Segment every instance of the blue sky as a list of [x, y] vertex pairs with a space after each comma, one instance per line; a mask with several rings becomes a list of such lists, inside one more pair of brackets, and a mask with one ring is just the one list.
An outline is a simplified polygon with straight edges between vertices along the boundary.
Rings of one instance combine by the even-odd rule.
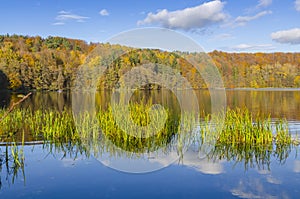
[[18, 34], [34, 36], [39, 35], [43, 37], [52, 36], [59, 36], [82, 39], [91, 42], [104, 42], [112, 36], [124, 31], [136, 28], [151, 27], [160, 27], [169, 28], [180, 32], [192, 38], [207, 51], [218, 50], [240, 52], [272, 52], [276, 51], [289, 52], [300, 52], [300, 0], [219, 0], [154, 0], [148, 1], [134, 0], [120, 1], [112, 0], [108, 1], [50, 0], [37, 1], [9, 0], [2, 0], [0, 10], [0, 34]]

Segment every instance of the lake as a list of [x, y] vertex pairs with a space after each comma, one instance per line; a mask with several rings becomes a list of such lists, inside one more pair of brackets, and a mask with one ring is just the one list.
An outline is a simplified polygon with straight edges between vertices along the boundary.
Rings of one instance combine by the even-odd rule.
[[[252, 154], [244, 154], [248, 150], [234, 151], [227, 151], [223, 148], [212, 153], [206, 153], [210, 148], [200, 147], [198, 142], [190, 143], [180, 159], [174, 162], [171, 156], [177, 153], [170, 148], [170, 152], [165, 155], [159, 149], [155, 152], [144, 152], [152, 156], [144, 156], [131, 151], [125, 151], [104, 146], [104, 150], [96, 155], [85, 149], [91, 145], [72, 147], [72, 143], [53, 143], [45, 141], [32, 141], [30, 135], [25, 135], [24, 158], [24, 168], [15, 168], [11, 162], [4, 163], [7, 149], [5, 143], [1, 143], [0, 152], [1, 187], [0, 192], [0, 198], [153, 198], [299, 198], [300, 174], [300, 158], [298, 154], [299, 146], [284, 147], [261, 153], [259, 149], [251, 150]], [[296, 138], [300, 130], [300, 92], [288, 90], [226, 90], [226, 105], [231, 108], [238, 107], [242, 108], [246, 107], [254, 114], [269, 115], [274, 123], [281, 118], [286, 118], [292, 136]], [[72, 93], [64, 92], [36, 92], [22, 104], [22, 108], [29, 107], [35, 110], [41, 110], [52, 109], [60, 111], [67, 110], [72, 110]], [[177, 111], [180, 109], [175, 95], [168, 91], [162, 90], [158, 91], [139, 91], [134, 93], [132, 100], [137, 101], [144, 99], [153, 103], [164, 104]], [[200, 111], [210, 114], [212, 105], [209, 90], [198, 90], [196, 94]], [[18, 100], [17, 94], [3, 91], [0, 94], [0, 107], [7, 107], [13, 102]], [[97, 107], [106, 107], [110, 102], [111, 92], [98, 92], [95, 97], [95, 103]], [[151, 172], [144, 173], [135, 172], [127, 173], [135, 169], [141, 171], [146, 170]]]

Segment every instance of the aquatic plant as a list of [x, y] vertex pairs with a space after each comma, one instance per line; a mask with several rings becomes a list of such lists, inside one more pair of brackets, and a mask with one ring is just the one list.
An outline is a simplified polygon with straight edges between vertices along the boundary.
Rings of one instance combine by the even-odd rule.
[[[120, 156], [124, 155], [140, 154], [161, 149], [167, 153], [175, 145], [179, 154], [183, 154], [184, 150], [192, 143], [197, 143], [200, 147], [205, 143], [211, 144], [212, 152], [213, 156], [228, 159], [233, 159], [237, 161], [244, 161], [249, 165], [267, 162], [270, 153], [275, 154], [278, 160], [285, 160], [289, 153], [288, 148], [298, 144], [298, 141], [293, 140], [288, 129], [288, 123], [284, 120], [279, 120], [275, 123], [271, 120], [270, 116], [254, 115], [246, 109], [227, 109], [225, 113], [225, 118], [223, 128], [216, 128], [219, 124], [217, 115], [208, 115], [204, 118], [200, 118], [197, 124], [197, 119], [193, 113], [175, 113], [166, 106], [164, 112], [167, 116], [165, 122], [157, 132], [153, 134], [152, 130], [145, 128], [144, 132], [146, 136], [135, 136], [124, 131], [116, 122], [116, 116], [122, 118], [122, 111], [113, 112], [113, 107], [109, 106], [93, 113], [85, 112], [73, 117], [73, 112], [66, 110], [60, 112], [55, 110], [35, 110], [18, 108], [14, 110], [1, 121], [0, 130], [0, 143], [12, 143], [21, 144], [23, 132], [27, 141], [42, 141], [49, 151], [53, 151], [58, 150], [66, 153], [84, 154], [89, 157], [91, 154], [98, 156], [104, 153], [108, 152], [112, 155]], [[120, 105], [116, 105], [118, 110], [129, 109], [131, 120], [138, 126], [145, 127], [152, 122], [161, 125], [161, 117], [159, 116], [162, 112], [156, 112], [157, 115], [150, 116], [151, 103], [130, 103], [128, 107]], [[134, 130], [126, 121], [124, 117], [124, 124], [129, 126], [126, 130]], [[115, 149], [115, 147], [121, 148], [124, 154], [120, 154]], [[0, 117], [7, 111], [1, 108], [0, 113]], [[211, 117], [216, 117], [216, 123], [212, 123]], [[221, 124], [221, 117], [219, 118]]]
[[284, 120], [280, 120], [274, 123], [269, 116], [266, 117], [258, 114], [254, 116], [246, 109], [241, 109], [238, 108], [234, 109], [227, 109], [223, 128], [217, 132], [214, 128], [208, 128], [209, 124], [207, 119], [204, 120], [201, 130], [201, 134], [207, 134], [214, 135], [216, 140], [212, 150], [208, 156], [213, 159], [226, 159], [227, 161], [244, 162], [245, 169], [251, 168], [256, 166], [260, 169], [265, 167], [269, 168], [271, 156], [275, 156], [281, 164], [288, 157], [290, 150], [297, 142], [293, 141], [288, 128], [288, 123]]
[[[26, 180], [25, 176], [25, 172], [24, 168], [25, 164], [25, 158], [23, 146], [24, 146], [24, 135], [22, 138], [22, 145], [20, 148], [15, 141], [9, 144], [6, 144], [6, 146], [0, 148], [0, 174], [1, 174], [3, 166], [4, 165], [5, 165], [6, 171], [7, 174], [5, 179], [13, 184], [14, 183], [16, 178], [18, 178], [20, 171], [24, 180], [24, 185]], [[1, 190], [2, 178], [0, 175], [0, 188]], [[4, 148], [6, 149], [2, 152], [1, 148], [2, 149], [4, 149]]]

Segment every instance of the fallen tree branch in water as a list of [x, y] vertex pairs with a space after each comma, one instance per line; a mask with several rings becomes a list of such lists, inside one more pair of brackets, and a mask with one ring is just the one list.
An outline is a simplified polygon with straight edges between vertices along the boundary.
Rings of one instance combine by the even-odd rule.
[[13, 103], [10, 107], [6, 113], [5, 111], [5, 113], [0, 120], [0, 122], [3, 122], [1, 121], [5, 119], [4, 118], [8, 116], [9, 113], [13, 111], [14, 108], [28, 98], [32, 93], [31, 92], [29, 93], [21, 99], [18, 101]]

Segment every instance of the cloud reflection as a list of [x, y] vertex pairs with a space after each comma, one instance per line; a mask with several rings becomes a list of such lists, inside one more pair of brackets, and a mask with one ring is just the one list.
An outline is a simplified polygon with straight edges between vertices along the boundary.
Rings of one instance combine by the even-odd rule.
[[236, 196], [240, 198], [251, 199], [249, 198], [262, 199], [270, 199], [285, 198], [289, 198], [284, 193], [280, 194], [277, 193], [276, 195], [269, 194], [265, 188], [263, 182], [258, 178], [253, 178], [245, 180], [240, 180], [236, 188], [230, 190], [233, 196]]
[[221, 161], [214, 160], [210, 160], [206, 157], [201, 159], [198, 157], [199, 152], [190, 150], [185, 153], [183, 157], [183, 165], [193, 168], [198, 171], [205, 174], [210, 174], [214, 175], [223, 173], [224, 171], [223, 166]]
[[293, 171], [296, 173], [300, 173], [300, 160], [295, 160], [294, 162], [294, 166]]

